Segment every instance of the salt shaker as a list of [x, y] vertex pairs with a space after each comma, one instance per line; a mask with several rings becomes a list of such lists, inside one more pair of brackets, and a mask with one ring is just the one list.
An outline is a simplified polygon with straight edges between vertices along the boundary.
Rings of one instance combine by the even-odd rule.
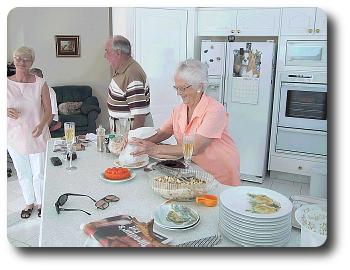
[[97, 130], [96, 128], [97, 140], [97, 150], [100, 152], [104, 152], [105, 140], [105, 130], [101, 125], [100, 125]]

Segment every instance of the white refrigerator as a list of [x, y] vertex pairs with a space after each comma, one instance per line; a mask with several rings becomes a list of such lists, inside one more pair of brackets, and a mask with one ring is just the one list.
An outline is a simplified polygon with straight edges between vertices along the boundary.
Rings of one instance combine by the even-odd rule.
[[[221, 93], [208, 93], [212, 96], [222, 96], [221, 101], [224, 105], [229, 115], [229, 131], [235, 142], [240, 154], [240, 167], [241, 179], [244, 180], [262, 183], [267, 171], [267, 167], [269, 143], [270, 132], [273, 89], [274, 59], [275, 55], [273, 42], [217, 42], [203, 41], [202, 44], [201, 60], [207, 62], [209, 67], [209, 87], [211, 84], [211, 77], [223, 78], [221, 84], [217, 89]], [[221, 62], [216, 59], [225, 59]]]

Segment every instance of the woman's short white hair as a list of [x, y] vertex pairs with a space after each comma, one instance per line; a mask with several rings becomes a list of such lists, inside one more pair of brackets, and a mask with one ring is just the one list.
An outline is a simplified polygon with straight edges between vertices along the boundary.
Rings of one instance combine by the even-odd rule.
[[17, 57], [22, 57], [31, 58], [31, 59], [33, 63], [35, 59], [35, 53], [33, 49], [28, 47], [22, 46], [14, 51], [13, 56], [14, 57], [19, 56]]
[[177, 77], [179, 77], [187, 82], [187, 83], [192, 84], [207, 84], [208, 82], [208, 66], [206, 63], [202, 63], [201, 61], [193, 59], [187, 59], [179, 64], [176, 70], [175, 75]]

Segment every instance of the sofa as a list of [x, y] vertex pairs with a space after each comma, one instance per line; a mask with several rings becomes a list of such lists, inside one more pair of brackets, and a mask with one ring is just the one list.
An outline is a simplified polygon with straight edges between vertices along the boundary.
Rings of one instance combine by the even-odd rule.
[[58, 107], [61, 103], [70, 102], [82, 102], [79, 114], [74, 114], [68, 115], [59, 113], [59, 120], [62, 124], [61, 128], [51, 132], [51, 137], [62, 137], [64, 134], [64, 122], [75, 122], [75, 134], [78, 135], [89, 133], [96, 133], [96, 120], [101, 110], [99, 106], [99, 103], [96, 97], [92, 95], [92, 87], [85, 85], [68, 85], [64, 86], [58, 86], [52, 87], [56, 94], [57, 103]]

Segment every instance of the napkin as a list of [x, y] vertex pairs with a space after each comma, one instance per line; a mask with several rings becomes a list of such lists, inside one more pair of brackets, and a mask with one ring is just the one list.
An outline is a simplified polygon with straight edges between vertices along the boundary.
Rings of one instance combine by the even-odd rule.
[[[130, 153], [135, 152], [136, 146], [132, 145], [128, 143], [124, 149], [121, 152], [119, 156], [119, 163], [121, 166], [125, 166], [130, 165], [136, 163], [145, 162], [145, 163], [149, 161], [148, 155], [145, 154], [143, 155], [133, 157]], [[134, 138], [144, 139], [154, 135], [157, 133], [156, 129], [153, 127], [142, 127], [134, 130], [130, 130], [128, 134], [128, 141], [131, 141], [133, 137]]]

